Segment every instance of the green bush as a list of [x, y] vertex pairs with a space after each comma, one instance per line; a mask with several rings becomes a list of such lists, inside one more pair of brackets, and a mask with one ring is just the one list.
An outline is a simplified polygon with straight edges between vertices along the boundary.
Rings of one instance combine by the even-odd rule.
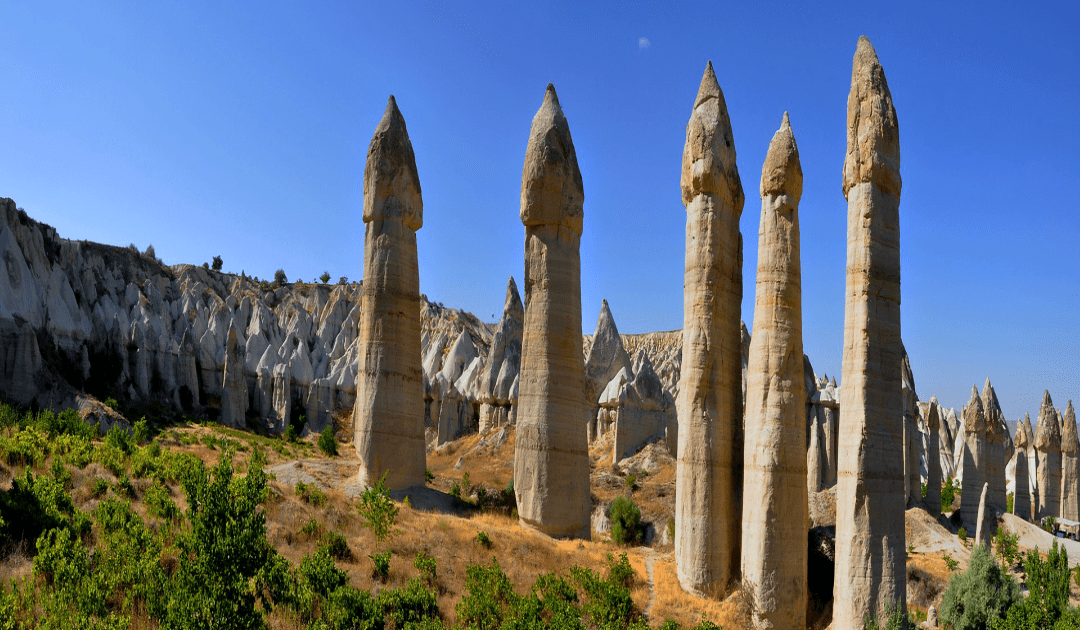
[[348, 546], [346, 538], [341, 533], [330, 531], [324, 536], [322, 544], [320, 548], [325, 550], [333, 559], [344, 560], [351, 557], [351, 552]]
[[80, 536], [90, 531], [90, 516], [75, 507], [68, 491], [64, 488], [63, 483], [45, 475], [35, 476], [28, 467], [22, 477], [13, 478], [10, 490], [0, 494], [0, 540], [24, 540], [33, 546], [42, 533], [51, 529], [71, 529], [73, 534]]
[[94, 498], [99, 498], [105, 495], [109, 489], [109, 485], [106, 479], [98, 477], [93, 480], [91, 487], [91, 493]]
[[332, 457], [336, 457], [338, 454], [337, 442], [334, 436], [332, 427], [326, 427], [320, 434], [318, 441], [318, 448], [326, 455]]
[[302, 482], [297, 482], [295, 493], [305, 502], [309, 503], [315, 507], [322, 507], [328, 502], [328, 497], [325, 492], [319, 489], [314, 483], [310, 484]]
[[634, 544], [640, 541], [642, 535], [641, 526], [641, 514], [639, 509], [630, 498], [619, 496], [611, 503], [610, 512], [612, 539], [617, 545]]
[[957, 490], [953, 478], [949, 477], [946, 481], [941, 491], [941, 509], [943, 513], [952, 511], [953, 503], [957, 494]]
[[131, 455], [135, 446], [134, 441], [128, 431], [118, 425], [114, 425], [107, 433], [105, 437], [105, 444], [110, 447], [115, 448], [126, 455]]
[[1041, 558], [1037, 550], [1028, 552], [1024, 561], [1025, 572], [1027, 577], [1028, 596], [1011, 607], [1003, 623], [998, 624], [994, 627], [1006, 630], [1033, 630], [1053, 627], [1057, 630], [1080, 628], [1080, 620], [1075, 609], [1069, 608], [1069, 582], [1070, 574], [1067, 551], [1055, 541], [1045, 560]]
[[483, 531], [479, 531], [476, 538], [481, 545], [486, 548], [491, 548], [492, 542], [490, 538], [487, 533]]
[[431, 586], [435, 585], [438, 580], [436, 559], [428, 554], [423, 550], [418, 552], [414, 562], [414, 567], [419, 571], [421, 578]]
[[155, 481], [145, 492], [143, 501], [149, 515], [155, 517], [168, 521], [176, 520], [179, 516], [179, 511], [167, 488], [158, 481]]
[[383, 544], [393, 533], [393, 528], [399, 509], [389, 497], [390, 489], [385, 486], [386, 472], [379, 482], [362, 493], [357, 511], [363, 520], [364, 527], [371, 527], [374, 535], [379, 545]]
[[310, 520], [301, 527], [298, 533], [307, 538], [318, 538], [322, 536], [325, 528], [321, 521], [312, 517]]
[[1021, 600], [1019, 586], [994, 560], [988, 548], [983, 545], [976, 545], [972, 553], [968, 569], [962, 574], [952, 576], [943, 596], [939, 614], [942, 625], [951, 624], [955, 630], [972, 630], [985, 628], [1004, 618], [1011, 605]]
[[297, 573], [311, 588], [314, 593], [326, 598], [332, 591], [348, 583], [348, 576], [346, 572], [337, 568], [330, 554], [324, 549], [320, 548], [315, 554], [303, 557]]
[[387, 580], [389, 575], [391, 552], [389, 549], [381, 553], [376, 553], [369, 555], [373, 565], [373, 570], [372, 577], [376, 578], [383, 582]]
[[295, 443], [298, 438], [298, 434], [295, 425], [290, 423], [286, 428], [283, 437], [287, 442]]

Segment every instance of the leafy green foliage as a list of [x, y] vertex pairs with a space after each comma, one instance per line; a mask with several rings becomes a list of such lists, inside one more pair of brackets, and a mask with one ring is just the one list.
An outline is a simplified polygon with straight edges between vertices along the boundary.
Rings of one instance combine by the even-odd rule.
[[909, 619], [899, 600], [889, 611], [884, 620], [880, 621], [872, 616], [868, 615], [864, 622], [864, 630], [905, 630], [908, 628], [916, 628], [915, 621]]
[[640, 541], [642, 533], [640, 524], [641, 518], [640, 510], [632, 500], [626, 497], [621, 496], [614, 499], [610, 506], [610, 513], [612, 540], [619, 545], [636, 543]]
[[3, 522], [2, 537], [11, 540], [24, 540], [33, 545], [42, 533], [51, 529], [69, 529], [78, 536], [88, 533], [90, 528], [90, 519], [88, 515], [75, 507], [69, 494], [62, 482], [45, 475], [35, 476], [28, 467], [22, 476], [12, 480], [12, 487], [7, 493], [0, 493], [0, 518]]
[[211, 268], [215, 271], [221, 271], [223, 267], [223, 260], [221, 256], [215, 255], [212, 260]]
[[310, 484], [303, 482], [297, 482], [295, 493], [304, 501], [316, 507], [322, 507], [328, 502], [328, 497], [325, 492], [319, 489], [314, 483]]
[[431, 586], [435, 586], [438, 578], [437, 571], [437, 564], [435, 558], [429, 555], [423, 550], [418, 552], [414, 562], [414, 567], [419, 571], [421, 578]]
[[1014, 493], [1007, 493], [1006, 504], [1006, 512], [1012, 514], [1014, 513]]
[[1019, 586], [994, 560], [988, 548], [983, 545], [976, 545], [972, 553], [968, 569], [962, 574], [952, 576], [943, 597], [939, 613], [942, 625], [951, 624], [955, 630], [972, 630], [986, 628], [991, 624], [1005, 618], [1007, 612], [1012, 605], [1020, 600]]
[[1032, 630], [1046, 628], [1062, 629], [1067, 628], [1080, 628], [1080, 617], [1075, 609], [1069, 608], [1069, 583], [1070, 573], [1067, 553], [1064, 547], [1059, 547], [1056, 540], [1044, 561], [1036, 550], [1028, 553], [1023, 561], [1027, 578], [1028, 596], [1011, 607], [1004, 621], [994, 627], [1010, 630]]
[[328, 283], [331, 278], [331, 276], [328, 271], [324, 271], [320, 276], [319, 278], [323, 284], [324, 284]]
[[477, 535], [476, 539], [483, 547], [488, 548], [492, 547], [492, 542], [490, 538], [487, 533], [483, 531], [479, 531]]
[[391, 553], [390, 549], [386, 551], [369, 555], [373, 565], [373, 571], [372, 576], [379, 579], [384, 582], [388, 579], [390, 566]]
[[156, 480], [145, 492], [143, 501], [147, 509], [147, 513], [151, 516], [170, 521], [177, 519], [180, 514], [175, 502], [170, 495], [167, 487]]
[[637, 479], [636, 475], [631, 474], [626, 477], [625, 482], [626, 487], [632, 492], [638, 488], [637, 483]]
[[341, 560], [347, 559], [352, 556], [345, 537], [340, 533], [331, 531], [326, 533], [320, 546], [320, 549], [324, 549], [330, 556], [336, 559]]
[[320, 434], [318, 441], [318, 447], [326, 456], [335, 457], [338, 455], [338, 449], [336, 440], [334, 436], [332, 427], [326, 427]]
[[1009, 533], [1003, 528], [999, 528], [994, 536], [993, 543], [1003, 567], [1008, 567], [1012, 565], [1018, 554], [1018, 538], [1017, 534]]
[[943, 513], [952, 511], [953, 507], [953, 503], [958, 493], [953, 478], [949, 477], [946, 481], [941, 491], [941, 509]]
[[379, 545], [383, 544], [393, 533], [393, 528], [399, 508], [389, 497], [390, 489], [385, 486], [386, 472], [378, 483], [364, 491], [360, 498], [360, 504], [357, 508], [359, 514], [363, 520], [363, 525], [371, 528]]

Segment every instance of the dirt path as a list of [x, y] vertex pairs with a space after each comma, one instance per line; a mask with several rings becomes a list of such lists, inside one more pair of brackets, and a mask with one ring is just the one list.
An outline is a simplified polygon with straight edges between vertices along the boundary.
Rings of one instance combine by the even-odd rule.
[[651, 614], [656, 601], [656, 596], [654, 576], [654, 567], [656, 554], [652, 548], [647, 548], [645, 556], [645, 562], [649, 586], [649, 591], [650, 595], [648, 604], [644, 613], [646, 620], [651, 620]]

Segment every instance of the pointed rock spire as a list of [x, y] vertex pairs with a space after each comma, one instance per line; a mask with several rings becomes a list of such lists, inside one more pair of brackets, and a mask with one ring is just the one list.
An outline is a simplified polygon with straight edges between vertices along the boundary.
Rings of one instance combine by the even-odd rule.
[[873, 47], [868, 38], [861, 36], [858, 42], [853, 64], [851, 87], [848, 102], [848, 133], [847, 153], [844, 166], [843, 191], [846, 198], [851, 188], [863, 183], [873, 183], [885, 193], [900, 195], [901, 187], [898, 121], [884, 72]]
[[595, 407], [600, 393], [611, 379], [622, 369], [631, 367], [630, 357], [626, 352], [608, 304], [605, 298], [602, 304], [591, 346], [585, 363], [587, 394], [589, 405]]
[[822, 427], [815, 417], [811, 426], [809, 451], [806, 434], [806, 365], [802, 339], [801, 272], [798, 203], [801, 192], [801, 170], [796, 143], [786, 116], [772, 140], [761, 174], [762, 195], [753, 329], [747, 368], [743, 497], [753, 497], [744, 503], [742, 518], [742, 577], [744, 586], [750, 589], [755, 603], [753, 614], [756, 627], [801, 628], [806, 627], [807, 559], [806, 542], [808, 490], [820, 490]]
[[743, 458], [742, 415], [744, 349], [730, 340], [741, 339], [742, 251], [739, 225], [744, 199], [726, 103], [710, 62], [705, 70], [686, 129], [680, 184], [687, 215], [682, 346], [682, 362], [677, 403], [678, 427], [675, 552], [678, 578], [684, 589], [723, 594], [740, 569], [740, 538]]
[[582, 345], [580, 281], [580, 239], [583, 217], [583, 186], [570, 131], [553, 86], [548, 86], [543, 103], [533, 120], [523, 168], [520, 217], [525, 227], [525, 310], [519, 386], [514, 478], [520, 523], [552, 536], [590, 538], [589, 460], [586, 423], [589, 407], [585, 395], [585, 375]]
[[847, 111], [847, 152], [843, 172], [843, 191], [848, 203], [844, 346], [840, 400], [840, 441], [837, 491], [836, 568], [834, 576], [834, 628], [858, 628], [868, 615], [883, 619], [897, 606], [906, 607], [906, 574], [902, 560], [906, 551], [904, 521], [906, 485], [904, 444], [903, 389], [900, 301], [901, 285], [899, 215], [900, 193], [899, 157], [896, 115], [881, 66], [868, 40], [860, 38], [854, 59]]
[[[423, 203], [412, 145], [394, 97], [390, 97], [383, 117], [372, 136], [365, 165], [363, 218], [365, 225], [364, 271], [356, 396], [353, 412], [354, 442], [360, 463], [359, 482], [369, 487], [385, 476], [387, 486], [396, 490], [425, 484], [426, 456], [420, 318], [402, 317], [402, 313], [419, 313], [420, 307], [416, 232], [423, 224]], [[274, 408], [288, 412], [288, 384], [275, 368]]]
[[1040, 520], [1046, 517], [1060, 518], [1061, 514], [1062, 467], [1061, 432], [1056, 410], [1048, 391], [1045, 390], [1037, 422], [1034, 441], [1037, 454], [1037, 485], [1039, 493], [1036, 514], [1036, 518]]
[[554, 86], [548, 83], [544, 99], [532, 122], [522, 177], [520, 218], [526, 227], [540, 225], [559, 225], [572, 230], [580, 237], [583, 224], [583, 185], [568, 122], [560, 106]]
[[1062, 445], [1062, 455], [1061, 518], [1074, 521], [1080, 519], [1080, 440], [1078, 440], [1075, 413], [1070, 399], [1063, 418]]
[[1080, 452], [1080, 440], [1078, 437], [1075, 414], [1071, 400], [1069, 400], [1068, 405], [1064, 414], [1062, 438], [1062, 451], [1069, 453], [1076, 453]]
[[986, 434], [986, 416], [977, 386], [973, 385], [971, 395], [968, 402], [964, 407], [962, 412], [966, 432], [982, 435]]
[[1061, 449], [1061, 439], [1060, 426], [1057, 420], [1057, 414], [1048, 390], [1044, 390], [1044, 394], [1035, 430], [1035, 447], [1041, 450]]
[[762, 171], [760, 193], [763, 198], [768, 195], [790, 195], [796, 205], [801, 198], [803, 177], [798, 150], [790, 125], [788, 113], [785, 111], [781, 126], [775, 133], [770, 143]]

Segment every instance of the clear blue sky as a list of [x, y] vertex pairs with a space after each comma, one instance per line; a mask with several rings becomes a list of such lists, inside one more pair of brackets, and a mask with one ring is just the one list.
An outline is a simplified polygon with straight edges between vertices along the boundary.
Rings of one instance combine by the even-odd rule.
[[1080, 48], [1075, 31], [1080, 15], [1074, 2], [1051, 8], [1034, 3], [854, 3], [806, 7], [785, 3], [619, 4], [584, 7], [577, 3], [414, 4], [403, 2], [162, 2], [114, 3], [1, 2], [0, 192], [69, 238], [154, 247], [165, 263], [201, 263], [221, 254], [226, 270], [270, 277], [280, 266], [291, 279], [363, 275], [362, 177], [367, 146], [390, 93], [396, 96], [413, 141], [425, 204], [425, 224], [418, 237], [422, 292], [491, 321], [500, 313], [507, 276], [523, 276], [523, 228], [518, 217], [521, 170], [530, 123], [549, 81], [555, 84], [571, 127], [586, 190], [581, 282], [585, 332], [592, 332], [602, 299], [607, 298], [622, 333], [681, 328], [685, 212], [680, 202], [679, 176], [685, 127], [706, 61], [712, 59], [728, 103], [747, 201], [741, 222], [745, 241], [743, 319], [752, 323], [761, 166], [770, 138], [788, 109], [806, 174], [801, 214], [805, 348], [819, 374], [839, 375], [842, 342], [846, 204], [841, 193], [846, 103], [856, 38], [869, 35], [883, 63], [900, 121], [903, 188], [902, 204], [903, 329], [920, 396], [960, 407], [973, 384], [991, 376], [1009, 420], [1036, 410], [1045, 387], [1060, 407], [1080, 396], [1080, 127]]

